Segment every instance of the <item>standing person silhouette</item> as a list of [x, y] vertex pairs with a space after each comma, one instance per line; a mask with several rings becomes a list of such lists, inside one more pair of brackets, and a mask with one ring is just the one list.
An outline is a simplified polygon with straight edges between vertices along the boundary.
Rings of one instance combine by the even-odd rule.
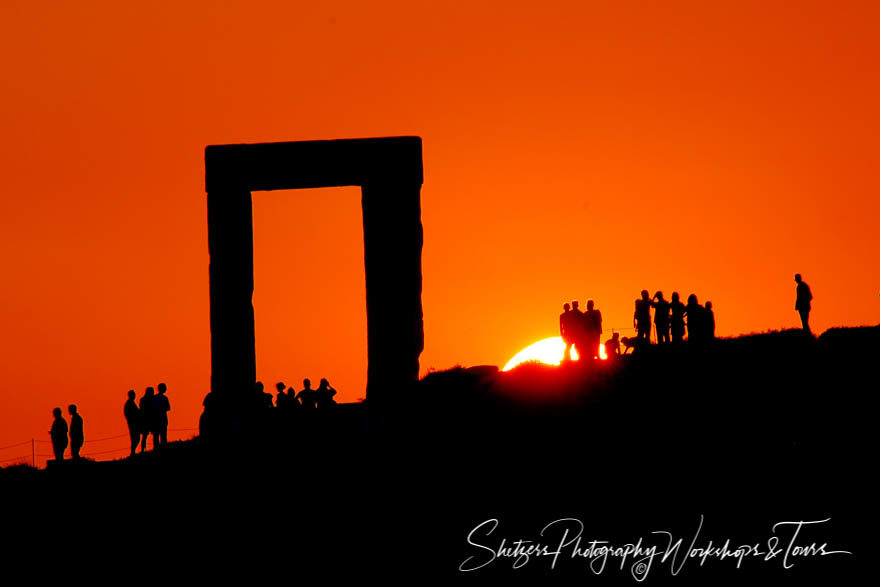
[[315, 391], [316, 407], [321, 408], [327, 408], [337, 405], [333, 397], [337, 394], [336, 390], [331, 386], [326, 378], [322, 378], [319, 383], [319, 388]]
[[307, 378], [303, 380], [304, 389], [298, 392], [295, 398], [299, 400], [304, 408], [315, 408], [316, 406], [315, 390], [311, 390], [311, 384], [310, 379]]
[[657, 340], [658, 344], [670, 343], [670, 323], [669, 319], [670, 309], [670, 303], [664, 299], [662, 291], [657, 291], [651, 301], [651, 306], [655, 309], [654, 322], [657, 333]]
[[301, 403], [296, 399], [297, 391], [292, 387], [288, 387], [286, 393], [287, 400], [286, 404], [288, 409], [292, 411], [298, 411], [298, 409], [302, 407]]
[[124, 406], [124, 415], [128, 426], [131, 444], [131, 451], [130, 456], [134, 456], [138, 445], [140, 441], [141, 427], [141, 413], [135, 401], [136, 395], [135, 390], [128, 390], [128, 398]]
[[79, 454], [84, 442], [83, 423], [82, 417], [78, 413], [76, 404], [70, 404], [68, 410], [71, 417], [69, 430], [70, 438], [70, 447], [72, 459], [77, 460], [81, 457]]
[[572, 314], [570, 310], [570, 303], [564, 303], [563, 308], [563, 312], [559, 317], [560, 336], [565, 344], [562, 361], [571, 361], [571, 350], [573, 343], [571, 323]]
[[584, 314], [584, 333], [585, 347], [587, 351], [584, 358], [591, 359], [598, 356], [602, 330], [602, 319], [601, 312], [594, 308], [594, 301], [591, 299], [587, 299], [587, 310]]
[[685, 306], [680, 301], [680, 297], [678, 292], [673, 292], [671, 299], [670, 306], [671, 315], [670, 318], [670, 327], [672, 343], [681, 343], [684, 337], [685, 329], [684, 317], [686, 310]]
[[288, 396], [285, 392], [286, 386], [284, 382], [277, 382], [275, 388], [276, 386], [276, 396], [275, 403], [276, 407], [283, 411], [289, 409], [288, 402]]
[[254, 392], [253, 396], [255, 405], [264, 409], [273, 408], [273, 397], [271, 393], [265, 391], [264, 384], [260, 381], [256, 381], [254, 388]]
[[144, 395], [140, 398], [139, 405], [142, 425], [141, 428], [141, 453], [146, 451], [148, 435], [153, 434], [153, 449], [156, 450], [156, 431], [158, 427], [156, 421], [155, 391], [152, 386], [146, 388]]
[[690, 294], [688, 298], [688, 302], [685, 308], [685, 314], [687, 319], [688, 342], [701, 342], [703, 339], [705, 316], [705, 309], [699, 304], [695, 294]]
[[64, 452], [68, 445], [68, 426], [62, 415], [62, 409], [57, 407], [53, 409], [54, 420], [49, 432], [56, 461], [63, 461]]
[[642, 290], [641, 294], [641, 298], [635, 301], [634, 326], [637, 330], [637, 338], [640, 344], [650, 344], [651, 319], [650, 314], [651, 302], [648, 290]]
[[808, 323], [809, 319], [809, 314], [811, 310], [811, 301], [813, 298], [811, 291], [807, 283], [802, 280], [801, 274], [797, 273], [794, 278], [797, 285], [795, 310], [799, 312], [802, 323], [802, 327], [804, 332], [811, 334], [811, 330]]
[[584, 334], [584, 327], [585, 325], [584, 314], [579, 308], [579, 303], [576, 299], [571, 302], [571, 309], [568, 326], [569, 335], [580, 359], [583, 359], [587, 353], [583, 351], [585, 347]]
[[[166, 395], [167, 388], [165, 383], [158, 383], [158, 394], [155, 399], [157, 428], [160, 446], [164, 447], [167, 443], [168, 419], [168, 413], [171, 409], [170, 402]], [[154, 436], [154, 448], [156, 438]]]
[[715, 319], [713, 309], [712, 301], [707, 301], [705, 305], [705, 336], [707, 340], [715, 340]]

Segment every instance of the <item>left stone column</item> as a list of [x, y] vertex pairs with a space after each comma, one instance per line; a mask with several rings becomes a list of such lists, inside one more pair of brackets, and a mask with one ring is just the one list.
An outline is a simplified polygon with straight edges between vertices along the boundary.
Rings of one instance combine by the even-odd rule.
[[253, 277], [253, 226], [251, 193], [246, 189], [216, 189], [209, 189], [207, 196], [208, 210], [211, 352], [211, 393], [205, 404], [206, 417], [210, 419], [211, 429], [221, 433], [231, 426], [237, 428], [241, 423], [246, 395], [253, 389], [256, 378], [254, 312], [252, 300], [254, 286]]

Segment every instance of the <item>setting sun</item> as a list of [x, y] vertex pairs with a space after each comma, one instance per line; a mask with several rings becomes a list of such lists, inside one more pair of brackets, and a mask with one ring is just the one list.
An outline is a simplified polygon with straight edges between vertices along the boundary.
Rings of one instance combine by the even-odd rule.
[[[519, 352], [505, 364], [502, 371], [508, 371], [520, 364], [527, 362], [538, 362], [550, 365], [559, 365], [562, 361], [565, 345], [561, 337], [550, 337], [534, 343]], [[608, 359], [603, 345], [599, 345], [598, 350], [598, 358], [602, 360]], [[572, 360], [578, 360], [579, 356], [575, 348], [572, 348], [571, 352]]]

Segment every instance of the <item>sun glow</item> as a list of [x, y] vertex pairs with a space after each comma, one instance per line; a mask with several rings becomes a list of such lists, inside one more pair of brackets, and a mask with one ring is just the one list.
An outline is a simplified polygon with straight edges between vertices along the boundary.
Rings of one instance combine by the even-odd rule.
[[[557, 365], [561, 364], [565, 347], [565, 344], [560, 337], [550, 337], [532, 344], [516, 354], [502, 369], [502, 371], [508, 371], [520, 364], [532, 361], [550, 365]], [[605, 352], [604, 345], [599, 345], [598, 352], [598, 357], [603, 360], [608, 359]], [[572, 348], [571, 355], [573, 360], [579, 359], [576, 349]]]

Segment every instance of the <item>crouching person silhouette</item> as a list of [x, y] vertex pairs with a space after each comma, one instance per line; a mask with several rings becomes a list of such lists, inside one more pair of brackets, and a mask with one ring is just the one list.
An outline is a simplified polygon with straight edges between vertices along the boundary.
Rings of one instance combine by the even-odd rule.
[[606, 356], [609, 360], [616, 360], [621, 356], [620, 345], [620, 338], [618, 332], [614, 332], [611, 339], [606, 340], [604, 344]]

